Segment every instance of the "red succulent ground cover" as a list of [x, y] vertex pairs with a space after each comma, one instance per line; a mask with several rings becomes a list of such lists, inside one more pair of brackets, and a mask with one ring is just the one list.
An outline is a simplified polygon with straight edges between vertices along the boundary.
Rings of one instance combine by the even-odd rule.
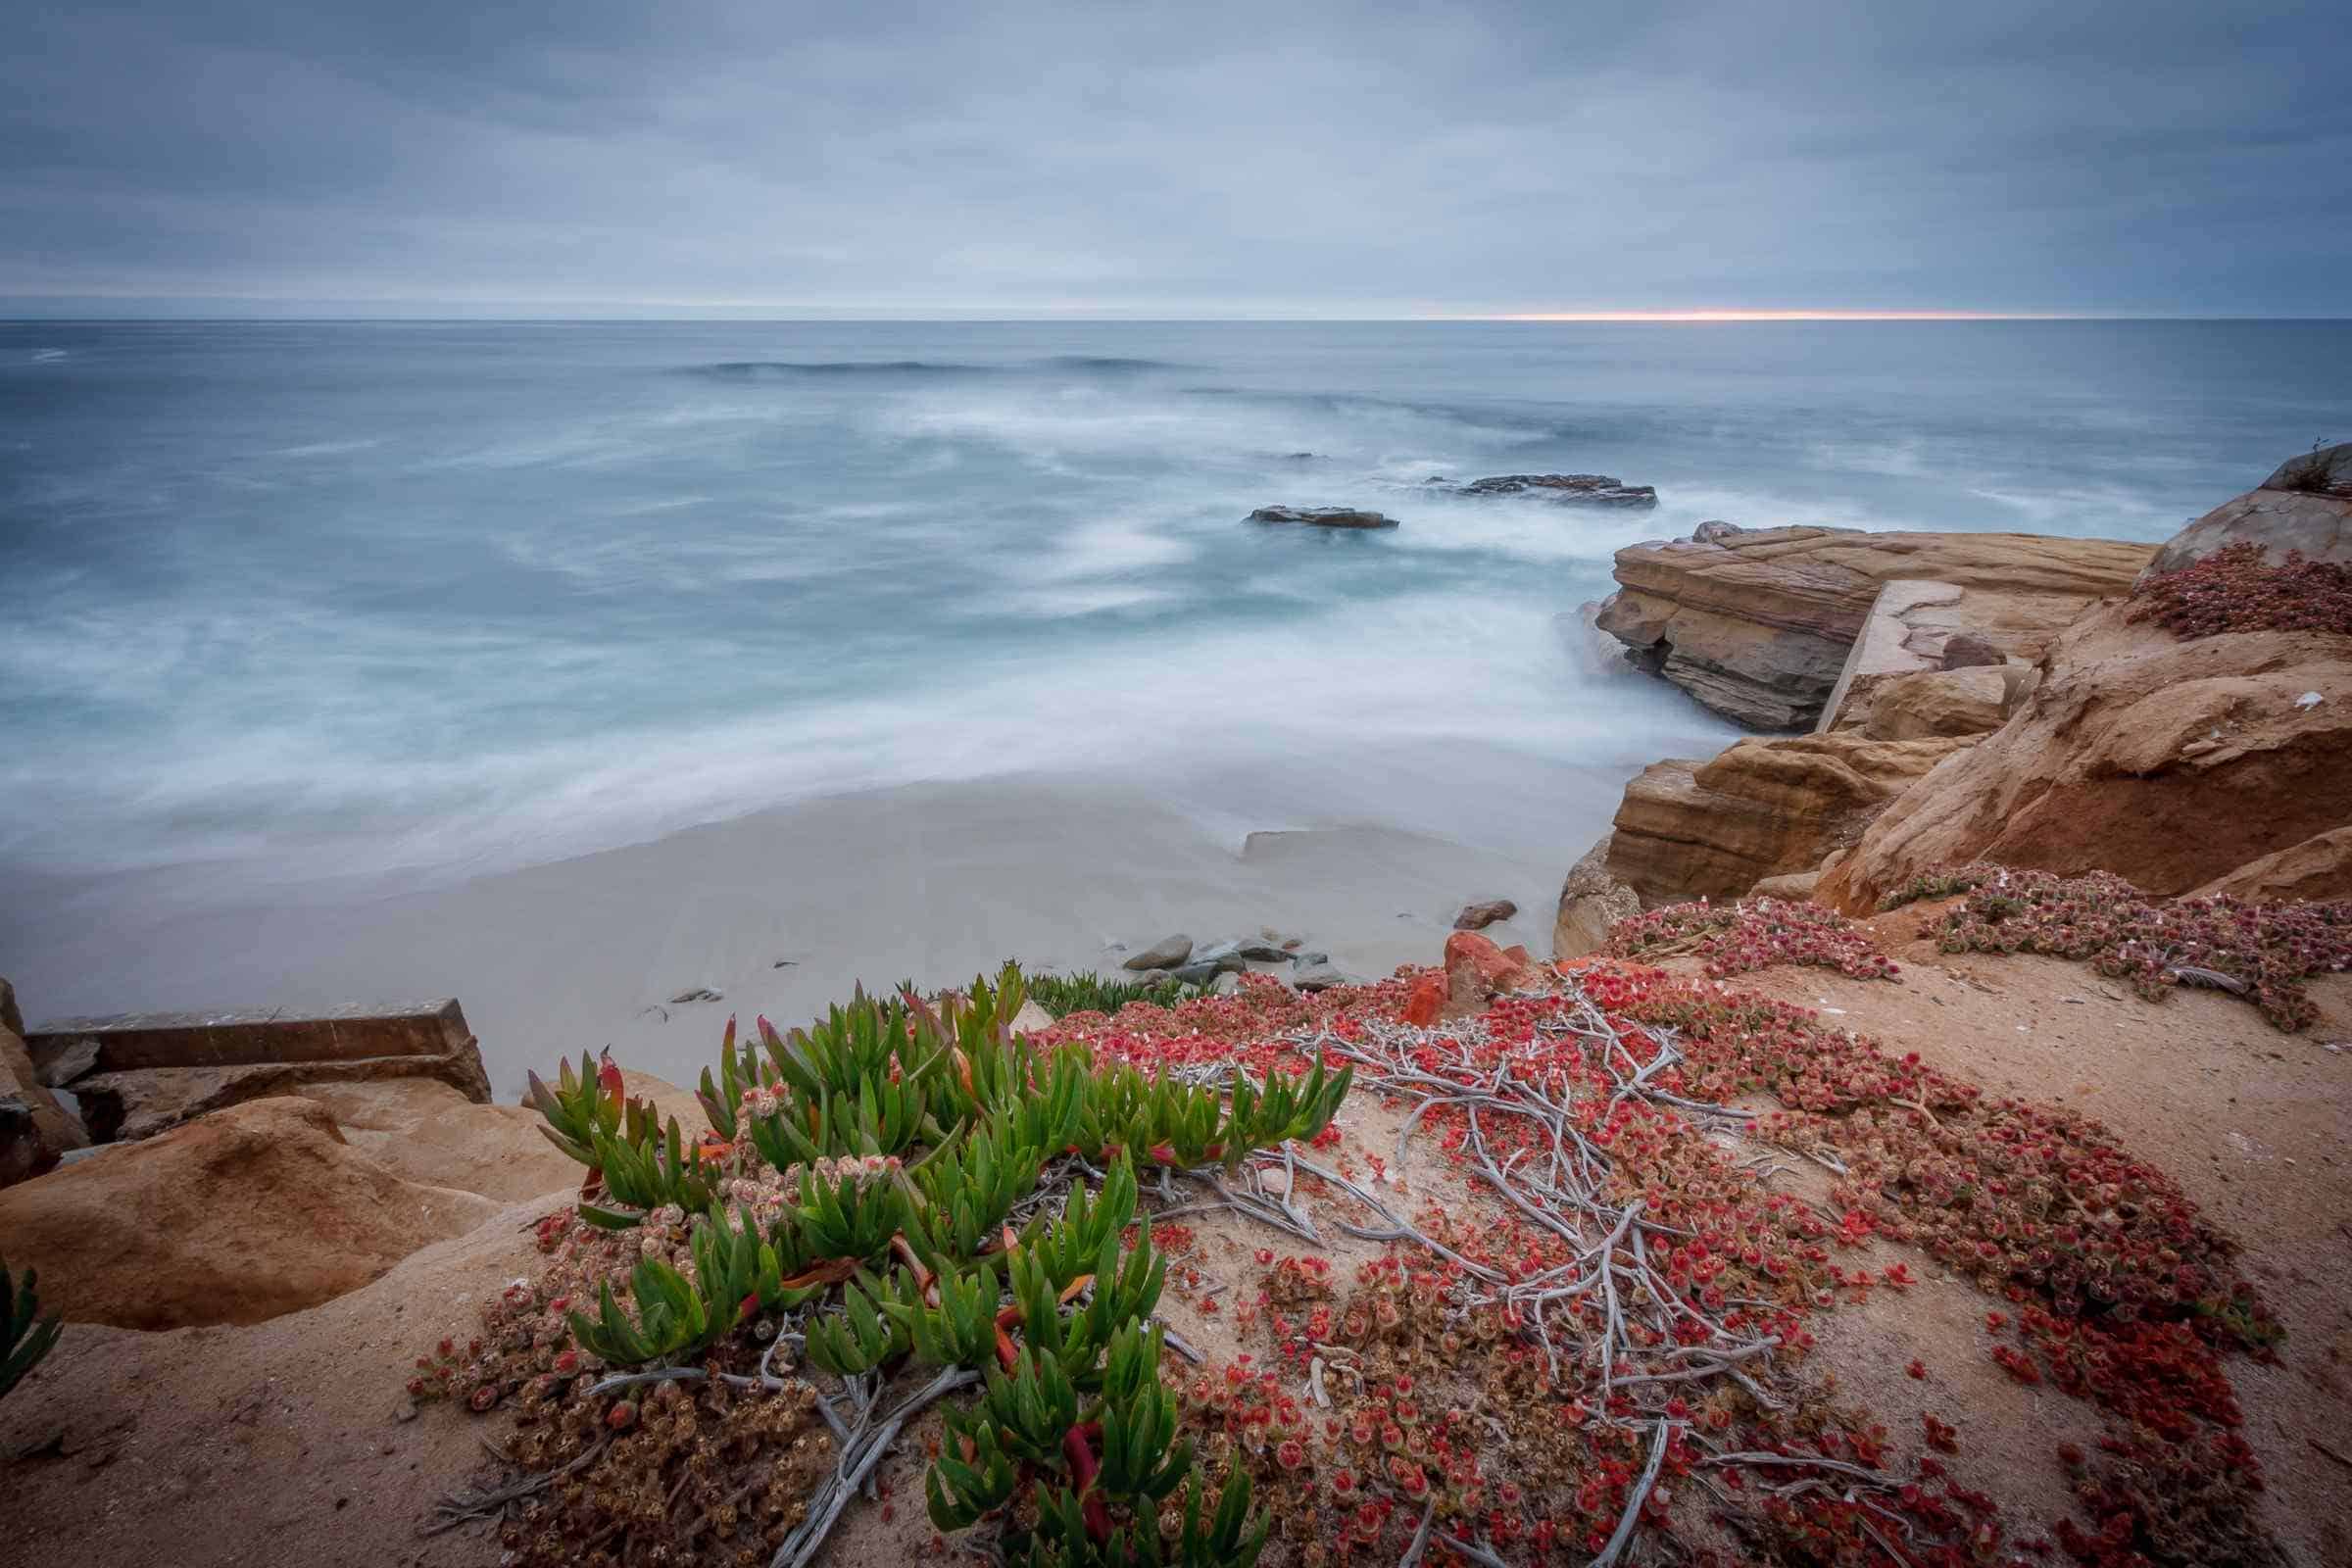
[[[1066, 1017], [1045, 1036], [1150, 1068], [1206, 1076], [1300, 1069], [1314, 1056], [1356, 1065], [1356, 1093], [1408, 1112], [1386, 1158], [1333, 1130], [1265, 1162], [1297, 1167], [1283, 1193], [1380, 1248], [1342, 1262], [1289, 1241], [1255, 1250], [1256, 1275], [1220, 1300], [1204, 1293], [1192, 1231], [1173, 1216], [1150, 1222], [1171, 1256], [1170, 1292], [1232, 1326], [1243, 1348], [1181, 1380], [1184, 1421], [1212, 1486], [1243, 1470], [1276, 1524], [1268, 1565], [1618, 1563], [1642, 1532], [1672, 1534], [1676, 1561], [1947, 1568], [2071, 1558], [2093, 1568], [2279, 1560], [2251, 1509], [2261, 1479], [2222, 1357], [2266, 1351], [2276, 1332], [2220, 1236], [2171, 1179], [2076, 1112], [2000, 1098], [1784, 1004], [1639, 964], [1599, 959], [1580, 969], [1533, 966], [1480, 1013], [1434, 1025], [1407, 1021], [1433, 970], [1405, 969], [1378, 984], [1303, 997], [1254, 975], [1234, 996]], [[592, 1394], [552, 1300], [626, 1265], [631, 1250], [562, 1215], [551, 1223], [549, 1276], [514, 1286], [485, 1320], [484, 1343], [422, 1360], [420, 1386], [516, 1411], [532, 1461], [594, 1466], [559, 1487], [616, 1521], [705, 1479], [712, 1495], [695, 1528], [774, 1531], [793, 1516], [790, 1489], [743, 1492], [744, 1475], [803, 1475], [826, 1453], [807, 1400], [739, 1399], [720, 1379], [629, 1400]], [[1915, 1284], [1910, 1266], [1862, 1252], [1876, 1243], [1915, 1248], [1984, 1291], [1994, 1358], [2009, 1376], [2084, 1400], [2106, 1426], [2094, 1452], [2059, 1446], [2080, 1517], [2022, 1521], [1952, 1474], [1960, 1409], [1896, 1430], [1809, 1363], [1819, 1313]], [[1826, 1165], [1838, 1178], [1825, 1203], [1774, 1189], [1774, 1155]]]
[[1889, 895], [1883, 906], [1966, 894], [1943, 917], [1936, 938], [1943, 952], [2033, 953], [2088, 961], [2097, 973], [2128, 982], [2146, 1000], [2161, 1002], [2179, 983], [2205, 985], [2243, 996], [2280, 1030], [2300, 1030], [2317, 1016], [2301, 982], [2315, 975], [2352, 969], [2352, 902], [2255, 904], [2229, 897], [2167, 899], [2153, 897], [2109, 872], [2092, 872], [2074, 877], [1981, 863], [1925, 874]]
[[1702, 959], [1708, 976], [1719, 979], [1782, 964], [1827, 967], [1854, 979], [1894, 978], [1898, 967], [1873, 945], [1868, 935], [1837, 912], [1819, 906], [1765, 897], [1717, 906], [1705, 900], [1671, 906], [1629, 917], [1610, 928], [1604, 951], [1614, 957], [1655, 958], [1690, 952]]
[[2282, 565], [2267, 565], [2260, 546], [2242, 540], [2223, 547], [2181, 569], [2153, 578], [2134, 588], [2130, 622], [2153, 621], [2185, 641], [2233, 631], [2315, 631], [2352, 634], [2352, 568], [2336, 563], [2308, 561], [2293, 551]]
[[[1704, 1518], [1739, 1544], [1732, 1560], [1942, 1565], [2030, 1561], [2055, 1548], [1951, 1479], [1940, 1458], [1955, 1430], [1934, 1416], [1906, 1443], [1804, 1372], [1811, 1313], [1913, 1283], [1907, 1267], [1864, 1268], [1841, 1257], [1874, 1236], [1918, 1248], [1986, 1291], [2002, 1368], [2089, 1402], [2107, 1423], [2097, 1454], [2061, 1451], [2082, 1517], [2047, 1522], [2064, 1552], [2096, 1568], [2277, 1559], [2251, 1511], [2261, 1481], [2221, 1358], [2233, 1350], [2265, 1355], [2276, 1327], [2232, 1265], [2233, 1244], [2205, 1224], [2175, 1182], [2079, 1113], [1984, 1094], [1782, 1003], [1637, 965], [1601, 962], [1557, 980], [1557, 991], [1501, 997], [1481, 1017], [1427, 1029], [1403, 1021], [1420, 970], [1359, 990], [1301, 999], [1254, 978], [1236, 997], [1065, 1019], [1055, 1033], [1140, 1064], [1178, 1070], [1296, 1068], [1310, 1048], [1354, 1055], [1359, 1096], [1416, 1083], [1417, 1138], [1477, 1180], [1551, 1158], [1541, 1121], [1502, 1114], [1513, 1085], [1547, 1085], [1576, 1139], [1607, 1157], [1606, 1202], [1640, 1206], [1641, 1263], [1680, 1305], [1671, 1338], [1633, 1333], [1643, 1375], [1609, 1382], [1580, 1350], [1609, 1337], [1612, 1305], [1593, 1296], [1526, 1308], [1579, 1254], [1542, 1199], [1519, 1198], [1506, 1220], [1432, 1209], [1351, 1275], [1313, 1254], [1275, 1260], [1235, 1320], [1265, 1332], [1267, 1351], [1193, 1379], [1186, 1402], [1211, 1470], [1250, 1469], [1298, 1563], [1391, 1560], [1425, 1529], [1432, 1561], [1600, 1561], [1630, 1502], [1650, 1529]], [[1712, 1106], [1757, 1093], [1779, 1107], [1749, 1118], [1747, 1138], [1830, 1165], [1839, 1177], [1830, 1208], [1775, 1192], [1723, 1147]], [[1708, 1359], [1725, 1335], [1778, 1342], [1737, 1367]], [[1622, 1061], [1590, 1051], [1593, 1008], [1622, 1043]], [[1707, 1562], [1726, 1538], [1692, 1531], [1685, 1557]], [[1349, 1194], [1301, 1174], [1299, 1187], [1348, 1211]], [[1671, 1365], [1713, 1370], [1650, 1380]]]

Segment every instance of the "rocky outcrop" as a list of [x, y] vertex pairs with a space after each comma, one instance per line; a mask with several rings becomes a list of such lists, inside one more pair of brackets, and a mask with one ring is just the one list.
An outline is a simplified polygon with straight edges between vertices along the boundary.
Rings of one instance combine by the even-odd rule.
[[1604, 945], [1609, 929], [1619, 921], [1640, 913], [1643, 906], [1638, 891], [1609, 872], [1608, 864], [1614, 834], [1605, 834], [1571, 869], [1563, 883], [1555, 916], [1553, 959], [1566, 960], [1597, 952]]
[[348, 1144], [325, 1106], [302, 1098], [251, 1102], [0, 1192], [0, 1228], [12, 1266], [38, 1268], [44, 1301], [71, 1320], [148, 1330], [216, 1323], [255, 1323], [324, 1301], [368, 1284], [418, 1248], [470, 1231], [502, 1206], [474, 1194], [407, 1181]]
[[1534, 495], [1562, 503], [1648, 509], [1658, 504], [1654, 486], [1628, 485], [1616, 477], [1596, 474], [1518, 474], [1488, 476], [1461, 485], [1455, 493], [1468, 496]]
[[1469, 930], [1482, 930], [1489, 925], [1514, 917], [1518, 911], [1516, 904], [1508, 899], [1477, 902], [1464, 906], [1456, 914], [1453, 923], [1454, 929]]
[[2145, 570], [2152, 577], [2178, 570], [2230, 544], [2247, 540], [2262, 548], [2267, 564], [2281, 564], [2291, 551], [2311, 560], [2352, 562], [2352, 443], [2345, 443], [2288, 461], [2258, 488], [2213, 509], [2165, 543]]
[[1760, 729], [1795, 729], [1814, 723], [1836, 690], [1884, 588], [1906, 583], [1904, 612], [1889, 615], [1893, 644], [1908, 651], [1894, 672], [1940, 666], [1945, 646], [1962, 637], [1963, 657], [2036, 660], [2055, 631], [2100, 598], [2123, 594], [2153, 552], [2143, 545], [2012, 534], [1877, 533], [1806, 527], [1743, 529], [1710, 523], [1700, 539], [1636, 545], [1617, 552], [1615, 575], [1622, 588], [1603, 607], [1595, 624], [1628, 646], [1629, 656], [1733, 720]]
[[2322, 632], [2244, 632], [2181, 641], [2153, 624], [2132, 624], [2119, 605], [2096, 611], [2061, 635], [2039, 687], [2006, 725], [1886, 809], [1816, 890], [1816, 899], [1851, 913], [1873, 910], [1885, 895], [1930, 867], [1981, 859], [2068, 873], [2105, 868], [2157, 895], [2183, 894], [2352, 822], [2352, 638]]
[[[0, 1022], [0, 1188], [25, 1180], [54, 1168], [67, 1152], [87, 1146], [87, 1135], [75, 1114], [64, 1106], [42, 1080], [20, 1034]], [[0, 1017], [13, 1012], [13, 998], [0, 994]]]
[[1974, 744], [1969, 739], [1937, 738], [1886, 742], [1843, 731], [1838, 734], [1741, 740], [1708, 762], [1673, 759], [1652, 764], [1628, 786], [1615, 816], [1605, 871], [1637, 892], [1643, 908], [1703, 897], [1722, 899], [1743, 896], [1761, 879], [1814, 869], [1835, 852], [1855, 842], [1878, 813], [1939, 764]]
[[1377, 512], [1337, 507], [1299, 508], [1284, 506], [1270, 506], [1253, 510], [1248, 520], [1267, 524], [1287, 523], [1345, 529], [1385, 529], [1398, 526], [1397, 520]]

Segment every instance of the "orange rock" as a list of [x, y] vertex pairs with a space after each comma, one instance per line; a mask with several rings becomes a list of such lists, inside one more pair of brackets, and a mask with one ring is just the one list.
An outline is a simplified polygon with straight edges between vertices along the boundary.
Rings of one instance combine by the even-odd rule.
[[1448, 996], [1448, 978], [1444, 974], [1430, 973], [1416, 981], [1408, 995], [1402, 1015], [1405, 1022], [1424, 1027], [1434, 1024], [1439, 1020]]
[[1445, 947], [1446, 965], [1449, 973], [1466, 964], [1486, 979], [1493, 980], [1524, 963], [1524, 949], [1520, 958], [1512, 958], [1492, 940], [1478, 933], [1458, 930], [1449, 934]]

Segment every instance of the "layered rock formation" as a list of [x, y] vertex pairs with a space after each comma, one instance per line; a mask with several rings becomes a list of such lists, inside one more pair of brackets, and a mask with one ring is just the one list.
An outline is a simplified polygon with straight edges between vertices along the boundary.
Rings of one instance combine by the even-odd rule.
[[1744, 529], [1709, 523], [1692, 540], [1636, 545], [1617, 552], [1615, 575], [1622, 588], [1603, 607], [1596, 624], [1628, 646], [1630, 656], [1735, 721], [1765, 730], [1812, 725], [1830, 700], [1884, 590], [1900, 582], [1901, 609], [1887, 612], [1894, 645], [1908, 658], [1893, 672], [1941, 667], [1948, 644], [1964, 638], [1959, 660], [2036, 660], [2054, 632], [2098, 599], [2123, 594], [2154, 552], [2142, 545], [2012, 534], [1873, 533], [1806, 527]]
[[1673, 759], [1653, 764], [1628, 786], [1615, 819], [1604, 868], [1610, 877], [1634, 889], [1644, 908], [1700, 897], [1722, 899], [1742, 896], [1764, 878], [1810, 870], [1856, 839], [1881, 810], [1938, 764], [1972, 745], [1970, 739], [1941, 737], [1886, 742], [1856, 733], [1741, 740], [1708, 762]]

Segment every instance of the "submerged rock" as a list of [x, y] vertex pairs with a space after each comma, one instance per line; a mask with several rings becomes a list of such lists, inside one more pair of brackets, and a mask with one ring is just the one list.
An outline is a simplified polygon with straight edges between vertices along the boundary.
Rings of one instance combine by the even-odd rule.
[[1580, 504], [1639, 508], [1654, 507], [1658, 502], [1654, 486], [1628, 485], [1614, 476], [1595, 474], [1551, 474], [1497, 475], [1479, 478], [1458, 488], [1461, 495], [1514, 495], [1536, 493], [1557, 501]]
[[1250, 514], [1248, 520], [1263, 523], [1295, 523], [1330, 528], [1354, 529], [1385, 529], [1398, 526], [1398, 521], [1375, 511], [1335, 507], [1300, 508], [1285, 506], [1270, 506], [1257, 509]]

